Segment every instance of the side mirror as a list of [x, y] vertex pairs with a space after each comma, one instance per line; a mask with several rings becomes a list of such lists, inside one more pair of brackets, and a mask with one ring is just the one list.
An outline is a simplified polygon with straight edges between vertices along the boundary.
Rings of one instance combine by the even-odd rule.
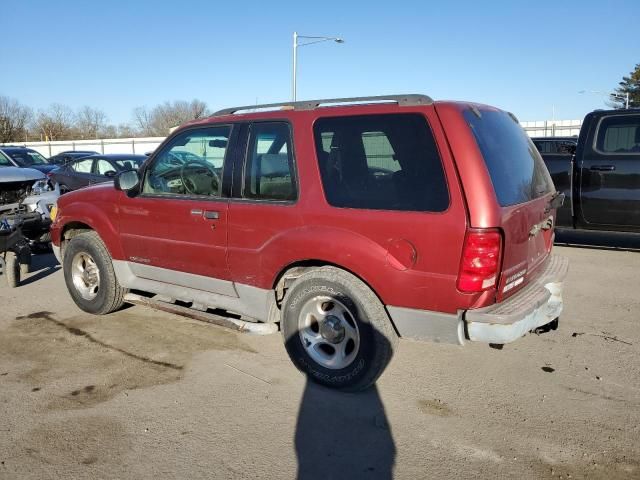
[[109, 178], [111, 178], [115, 177], [117, 172], [113, 170], [112, 170], [105, 172], [104, 175]]
[[114, 177], [114, 185], [115, 189], [127, 192], [133, 190], [138, 186], [140, 182], [140, 178], [138, 174], [137, 170], [128, 170], [121, 172]]

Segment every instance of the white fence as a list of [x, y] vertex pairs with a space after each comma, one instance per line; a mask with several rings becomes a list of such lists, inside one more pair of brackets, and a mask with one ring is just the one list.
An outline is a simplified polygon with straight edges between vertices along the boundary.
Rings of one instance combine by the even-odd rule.
[[520, 123], [527, 132], [530, 137], [544, 137], [567, 136], [578, 136], [582, 122], [582, 120], [546, 120], [544, 121], [524, 121]]
[[144, 137], [142, 138], [129, 138], [107, 139], [85, 140], [76, 140], [45, 142], [12, 142], [11, 145], [16, 145], [25, 146], [37, 151], [46, 157], [50, 157], [64, 151], [89, 150], [105, 154], [121, 153], [130, 154], [143, 154], [155, 150], [166, 137]]
[[[165, 137], [144, 137], [142, 138], [129, 138], [63, 141], [43, 142], [14, 142], [10, 144], [24, 146], [34, 149], [46, 157], [50, 157], [64, 151], [71, 150], [90, 150], [105, 154], [115, 153], [144, 154], [154, 150], [164, 141]], [[571, 136], [578, 135], [581, 125], [581, 120], [546, 120], [542, 121], [527, 121], [519, 122], [531, 137], [554, 136]]]

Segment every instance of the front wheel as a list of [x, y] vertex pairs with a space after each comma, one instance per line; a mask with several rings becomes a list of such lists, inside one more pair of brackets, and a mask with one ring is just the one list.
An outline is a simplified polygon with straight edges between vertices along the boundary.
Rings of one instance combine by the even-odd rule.
[[378, 379], [392, 358], [397, 342], [397, 336], [383, 305], [371, 289], [356, 277], [349, 273], [334, 267], [324, 267], [307, 272], [299, 277], [286, 293], [282, 308], [282, 329], [288, 354], [296, 367], [316, 382], [332, 388], [348, 391], [359, 391], [368, 388]]
[[71, 296], [80, 309], [93, 314], [107, 314], [119, 309], [124, 303], [124, 296], [128, 290], [121, 287], [116, 278], [111, 257], [104, 244], [96, 232], [91, 231], [74, 236], [69, 242], [64, 251], [63, 266], [65, 281]]

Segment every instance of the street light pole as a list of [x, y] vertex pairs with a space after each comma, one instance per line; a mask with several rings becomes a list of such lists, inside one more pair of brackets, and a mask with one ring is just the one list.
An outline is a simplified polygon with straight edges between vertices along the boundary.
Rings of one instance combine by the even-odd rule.
[[[296, 101], [297, 87], [297, 49], [300, 47], [327, 41], [333, 41], [337, 43], [344, 43], [343, 39], [339, 37], [306, 36], [299, 35], [295, 31], [293, 34], [293, 50], [292, 73], [292, 101]], [[304, 43], [298, 43], [299, 38], [311, 40], [311, 41]]]
[[588, 91], [584, 90], [581, 90], [577, 92], [580, 94], [588, 93], [604, 95], [611, 97], [622, 99], [624, 98], [625, 100], [625, 109], [629, 109], [629, 105], [630, 101], [629, 96], [629, 92], [625, 92], [624, 96], [617, 94], [609, 93], [597, 90], [592, 90]]
[[292, 101], [296, 102], [296, 98], [297, 84], [296, 85], [297, 78], [297, 51], [298, 43], [297, 45], [298, 35], [294, 30], [293, 37], [293, 64], [292, 71], [293, 73], [292, 78]]

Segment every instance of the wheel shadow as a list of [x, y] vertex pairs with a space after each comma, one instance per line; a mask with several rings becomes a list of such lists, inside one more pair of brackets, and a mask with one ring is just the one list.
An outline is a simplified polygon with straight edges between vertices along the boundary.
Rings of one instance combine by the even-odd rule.
[[[376, 384], [358, 393], [350, 393], [326, 387], [316, 383], [308, 373], [299, 409], [294, 440], [298, 464], [297, 478], [301, 480], [316, 479], [328, 480], [333, 479], [392, 479], [396, 455], [396, 448], [383, 403]], [[374, 328], [370, 328], [372, 336], [365, 334], [370, 324], [360, 325], [361, 334], [373, 344], [379, 346], [387, 346], [388, 340]], [[370, 357], [357, 357], [353, 362], [367, 366]], [[290, 335], [286, 347], [290, 351], [291, 342], [296, 342], [298, 334]], [[313, 370], [315, 376], [335, 373], [325, 370], [318, 372]], [[349, 375], [349, 370], [336, 371], [335, 375]], [[300, 358], [293, 362], [297, 364], [304, 360]], [[387, 358], [385, 365], [391, 360]]]
[[342, 479], [351, 478], [392, 479], [396, 450], [391, 430], [377, 387], [373, 386], [364, 392], [349, 394], [332, 390], [314, 383], [307, 379], [298, 416], [295, 438], [295, 446], [298, 462], [298, 480], [315, 479]]

